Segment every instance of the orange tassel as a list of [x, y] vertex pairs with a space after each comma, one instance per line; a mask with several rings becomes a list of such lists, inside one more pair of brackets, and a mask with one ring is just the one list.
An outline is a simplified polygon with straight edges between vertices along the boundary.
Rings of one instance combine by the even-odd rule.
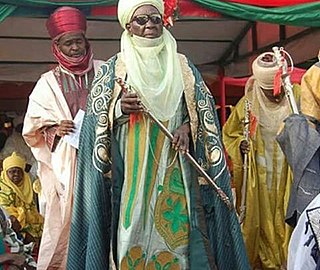
[[281, 92], [282, 78], [281, 80], [282, 70], [280, 67], [279, 69], [275, 75], [274, 80], [273, 96], [279, 96]]
[[257, 119], [251, 112], [250, 115], [250, 137], [253, 138], [255, 134], [257, 125]]

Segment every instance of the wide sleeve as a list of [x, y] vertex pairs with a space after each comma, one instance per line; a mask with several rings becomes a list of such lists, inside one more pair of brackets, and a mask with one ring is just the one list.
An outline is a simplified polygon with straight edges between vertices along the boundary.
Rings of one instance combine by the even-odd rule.
[[240, 144], [242, 140], [244, 140], [243, 130], [244, 110], [244, 98], [242, 98], [235, 107], [229, 117], [222, 130], [223, 138], [223, 142], [226, 149], [228, 155], [232, 163], [234, 184], [236, 189], [237, 194], [236, 197], [240, 199], [237, 201], [237, 205], [240, 201], [241, 195], [240, 191], [242, 186], [243, 163], [243, 159], [240, 150]]
[[301, 110], [303, 114], [316, 118], [318, 120], [320, 120], [320, 90], [319, 92], [320, 86], [320, 64], [318, 63], [317, 63], [308, 70], [304, 75], [301, 81]]
[[243, 130], [244, 110], [244, 98], [242, 98], [235, 107], [229, 117], [222, 130], [223, 136], [223, 142], [228, 154], [232, 160], [233, 165], [237, 165], [242, 164], [242, 159], [240, 151], [240, 144], [242, 140], [244, 140]]
[[12, 193], [2, 192], [0, 192], [0, 204], [7, 213], [9, 217], [10, 216], [12, 215], [12, 216], [16, 217], [20, 224], [22, 228], [26, 225], [26, 217], [25, 210], [21, 207], [16, 207], [15, 205], [14, 196], [12, 196]]
[[59, 114], [57, 114], [57, 109], [55, 103], [56, 97], [50, 89], [51, 87], [48, 83], [48, 81], [42, 76], [37, 83], [30, 96], [27, 110], [26, 115], [24, 120], [23, 135], [28, 145], [32, 147], [37, 147], [37, 145], [42, 144], [45, 138], [43, 130], [48, 127], [59, 124]]
[[[198, 121], [195, 154], [196, 159], [200, 162], [202, 167], [229, 198], [233, 205], [232, 198], [230, 176], [227, 166], [221, 133], [220, 125], [215, 107], [215, 103], [214, 98], [205, 84], [199, 72], [194, 66], [190, 64], [195, 78], [194, 91], [194, 95]], [[249, 269], [249, 265], [241, 232], [235, 210], [230, 211], [222, 200], [216, 195], [211, 186], [200, 183], [200, 187], [201, 203], [204, 210], [210, 247], [214, 255], [218, 269], [236, 269], [240, 270]], [[202, 218], [199, 218], [200, 223]]]
[[43, 75], [37, 83], [30, 96], [27, 110], [24, 121], [23, 131], [22, 133], [25, 141], [31, 149], [33, 154], [37, 161], [43, 162], [45, 164], [51, 164], [51, 151], [47, 144], [47, 137], [46, 129], [60, 123], [60, 121], [67, 118], [63, 104], [55, 92], [46, 75]]
[[80, 135], [80, 146], [77, 159], [77, 175], [75, 185], [71, 227], [69, 244], [67, 269], [106, 269], [109, 265], [109, 257], [105, 255], [109, 253], [110, 248], [111, 226], [111, 160], [111, 132], [110, 127], [112, 118], [109, 117], [111, 109], [110, 105], [115, 98], [113, 95], [115, 84], [115, 63], [116, 59], [114, 56], [101, 66], [93, 82], [93, 86], [88, 97], [86, 113], [83, 122]]

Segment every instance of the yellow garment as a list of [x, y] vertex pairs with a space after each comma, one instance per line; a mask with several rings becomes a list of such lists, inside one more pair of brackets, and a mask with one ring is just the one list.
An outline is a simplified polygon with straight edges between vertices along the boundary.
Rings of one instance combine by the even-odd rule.
[[[24, 171], [25, 165], [25, 160], [14, 153], [10, 157], [6, 158], [3, 162], [3, 170], [1, 174], [0, 185], [0, 205], [6, 210], [9, 215], [15, 216], [18, 220], [21, 226], [21, 232], [27, 232], [31, 234], [34, 238], [40, 238], [42, 234], [43, 226], [43, 218], [39, 213], [33, 200], [33, 192], [29, 175]], [[18, 167], [22, 169], [24, 173], [24, 177], [21, 185], [19, 186], [15, 185], [9, 178], [7, 175], [7, 170], [13, 167]]]
[[38, 194], [41, 194], [42, 186], [41, 188], [41, 183], [39, 178], [37, 178], [33, 183], [33, 191]]
[[[1, 177], [2, 181], [6, 184], [2, 187], [1, 185], [1, 190], [6, 189], [7, 189], [7, 186], [15, 192], [21, 200], [22, 200], [26, 203], [31, 203], [33, 199], [33, 195], [31, 183], [29, 175], [25, 172], [26, 161], [21, 157], [19, 156], [14, 152], [13, 151], [12, 155], [4, 159], [3, 164], [3, 169], [1, 173]], [[7, 175], [7, 170], [14, 167], [18, 167], [22, 169], [24, 173], [24, 179], [21, 184], [20, 186], [15, 185], [9, 178]]]
[[[291, 230], [289, 226], [285, 224], [285, 213], [287, 208], [292, 181], [292, 174], [287, 163], [282, 156], [281, 150], [274, 138], [271, 143], [265, 141], [266, 135], [266, 129], [261, 127], [258, 121], [255, 133], [250, 141], [250, 151], [248, 155], [248, 171], [246, 195], [246, 214], [242, 229], [249, 259], [252, 267], [258, 267], [264, 269], [279, 269], [286, 264], [288, 243], [291, 234]], [[248, 91], [247, 95], [241, 99], [235, 107], [223, 128], [223, 141], [232, 162], [235, 188], [236, 188], [237, 206], [238, 213], [241, 200], [241, 191], [243, 180], [243, 163], [240, 151], [240, 143], [244, 139], [243, 132], [244, 108], [246, 97], [250, 102], [252, 99], [252, 92]], [[273, 164], [271, 169], [266, 167], [267, 156], [268, 155]], [[268, 180], [267, 173], [271, 171], [272, 178]], [[266, 152], [266, 148], [270, 149]], [[262, 132], [265, 132], [264, 137]]]
[[301, 109], [302, 113], [315, 118], [320, 121], [320, 66], [318, 62], [318, 65], [313, 65], [304, 75], [301, 82]]

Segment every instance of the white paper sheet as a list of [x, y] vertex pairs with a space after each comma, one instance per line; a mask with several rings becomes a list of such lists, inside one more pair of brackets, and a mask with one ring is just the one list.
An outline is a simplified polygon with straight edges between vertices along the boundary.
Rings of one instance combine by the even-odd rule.
[[68, 143], [75, 148], [78, 149], [79, 145], [79, 142], [80, 132], [83, 120], [85, 113], [84, 111], [80, 109], [77, 113], [73, 121], [75, 126], [74, 131], [74, 132], [64, 136], [64, 141]]

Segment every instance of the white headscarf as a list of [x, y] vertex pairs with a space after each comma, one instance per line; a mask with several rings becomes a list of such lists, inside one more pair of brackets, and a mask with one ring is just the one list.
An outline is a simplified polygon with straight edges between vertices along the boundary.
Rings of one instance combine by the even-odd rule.
[[158, 38], [153, 39], [140, 37], [135, 35], [131, 36], [125, 27], [130, 21], [136, 9], [144, 5], [151, 5], [157, 8], [162, 16], [164, 12], [163, 0], [120, 0], [118, 6], [118, 18], [121, 25], [125, 30], [122, 35], [121, 40], [121, 57], [126, 66], [127, 76], [127, 82], [135, 88], [143, 103], [154, 115], [158, 119], [162, 121], [166, 121], [173, 117], [178, 107], [183, 91], [184, 86], [181, 67], [177, 51], [176, 41], [168, 30], [163, 27], [163, 34]]
[[[290, 113], [290, 106], [286, 98], [283, 98], [279, 103], [271, 101], [266, 97], [265, 92], [266, 90], [273, 91], [274, 85], [274, 78], [279, 68], [274, 57], [271, 62], [262, 61], [263, 57], [267, 54], [274, 55], [274, 53], [270, 52], [266, 52], [259, 55], [254, 61], [252, 65], [252, 70], [253, 74], [246, 83], [245, 92], [248, 97], [251, 104], [251, 109], [253, 114], [257, 119], [259, 125], [268, 130], [268, 137], [274, 139], [278, 131], [280, 126], [283, 121]], [[248, 95], [249, 91], [251, 93]]]
[[130, 22], [131, 19], [133, 14], [137, 8], [142, 6], [145, 5], [150, 5], [154, 6], [158, 10], [160, 14], [164, 15], [164, 2], [161, 0], [120, 0], [118, 3], [118, 19], [123, 29], [126, 29], [126, 24]]
[[274, 88], [274, 78], [279, 68], [275, 59], [275, 57], [272, 62], [266, 62], [262, 60], [264, 56], [268, 54], [273, 55], [275, 54], [271, 52], [266, 52], [261, 54], [253, 61], [252, 68], [253, 75], [260, 87], [264, 89], [270, 89], [270, 90]]

